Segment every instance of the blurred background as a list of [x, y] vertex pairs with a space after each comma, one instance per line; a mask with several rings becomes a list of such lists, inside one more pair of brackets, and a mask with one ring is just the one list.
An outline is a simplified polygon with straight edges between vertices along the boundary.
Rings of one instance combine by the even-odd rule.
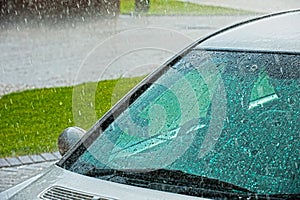
[[[93, 66], [84, 73], [80, 80], [74, 80], [82, 62], [93, 48], [109, 38], [127, 30], [152, 27], [173, 30], [192, 39], [186, 43], [178, 44], [178, 51], [192, 41], [229, 24], [259, 15], [300, 7], [298, 0], [267, 0], [263, 1], [257, 0], [111, 0], [107, 1], [99, 0], [56, 0], [52, 1], [42, 0], [1, 0], [0, 9], [0, 50], [1, 54], [0, 67], [0, 95], [25, 89], [69, 85], [96, 80], [100, 78], [94, 75], [96, 71], [99, 75], [99, 68], [104, 66]], [[169, 55], [162, 57], [152, 57], [151, 60], [155, 63], [162, 63]], [[113, 77], [117, 72], [113, 71], [104, 78]], [[155, 42], [159, 40], [163, 43], [164, 38], [151, 38]], [[111, 47], [120, 45], [121, 41], [117, 44], [111, 43]], [[141, 40], [151, 39], [146, 35]], [[130, 37], [135, 37], [133, 30]], [[112, 60], [107, 56], [105, 59]], [[179, 42], [174, 39], [174, 43]]]

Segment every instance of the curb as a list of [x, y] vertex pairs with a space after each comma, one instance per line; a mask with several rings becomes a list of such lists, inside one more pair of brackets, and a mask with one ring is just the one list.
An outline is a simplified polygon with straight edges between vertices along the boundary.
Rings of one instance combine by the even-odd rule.
[[56, 152], [49, 153], [45, 153], [34, 155], [22, 156], [14, 157], [0, 158], [0, 168], [11, 167], [19, 166], [24, 165], [39, 163], [43, 162], [54, 161], [61, 159], [62, 156], [60, 155], [58, 151]]

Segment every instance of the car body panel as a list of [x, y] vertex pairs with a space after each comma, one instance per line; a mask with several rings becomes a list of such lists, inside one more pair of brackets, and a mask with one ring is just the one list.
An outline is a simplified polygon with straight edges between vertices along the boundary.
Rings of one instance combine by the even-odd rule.
[[272, 17], [266, 17], [260, 20], [251, 21], [249, 22], [222, 32], [200, 43], [196, 48], [207, 49], [218, 49], [237, 50], [260, 51], [269, 51], [292, 52], [300, 52], [300, 26], [295, 26], [295, 24], [299, 24], [300, 20], [300, 12], [295, 11], [282, 15], [276, 15]]
[[[171, 193], [137, 187], [97, 179], [90, 177], [77, 174], [63, 169], [55, 165], [53, 165], [44, 175], [37, 179], [33, 179], [32, 184], [28, 185], [25, 190], [18, 191], [9, 199], [31, 199], [29, 200], [40, 199], [41, 194], [48, 189], [54, 186], [61, 186], [65, 188], [86, 194], [90, 194], [94, 196], [101, 197], [108, 200], [128, 199], [145, 200], [204, 200], [204, 198], [199, 198]], [[0, 197], [7, 198], [8, 193], [3, 193]]]

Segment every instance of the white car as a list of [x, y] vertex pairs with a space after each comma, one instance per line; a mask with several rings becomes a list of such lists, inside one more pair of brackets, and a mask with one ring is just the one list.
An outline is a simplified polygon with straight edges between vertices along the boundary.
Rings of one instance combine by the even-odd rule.
[[220, 199], [300, 199], [300, 32], [300, 9], [262, 17], [244, 22], [224, 29], [194, 43], [174, 57], [145, 79], [98, 121], [63, 157], [60, 161], [43, 173], [33, 178], [0, 194], [1, 199], [37, 199], [52, 200], [56, 199], [113, 200], [165, 200]]

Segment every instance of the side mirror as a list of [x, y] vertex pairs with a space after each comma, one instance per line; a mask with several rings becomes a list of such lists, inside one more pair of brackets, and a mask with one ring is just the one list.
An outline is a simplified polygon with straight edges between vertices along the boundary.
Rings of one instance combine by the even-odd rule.
[[62, 156], [74, 145], [80, 140], [85, 133], [86, 131], [78, 127], [70, 127], [66, 129], [59, 135], [58, 140], [58, 147], [59, 151]]

